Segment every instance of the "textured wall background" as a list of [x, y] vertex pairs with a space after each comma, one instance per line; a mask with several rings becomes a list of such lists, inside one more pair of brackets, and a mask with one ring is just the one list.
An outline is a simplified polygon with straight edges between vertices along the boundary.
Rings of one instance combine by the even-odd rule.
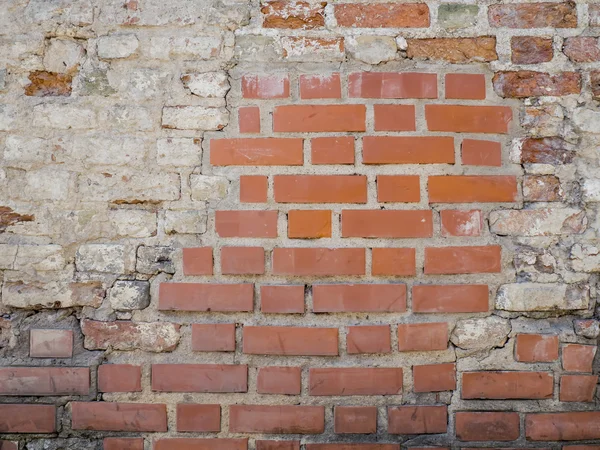
[[356, 450], [397, 450], [402, 447], [600, 449], [597, 342], [600, 329], [596, 307], [600, 251], [600, 110], [600, 3], [596, 2], [333, 2], [206, 0], [0, 0], [0, 449], [214, 450], [350, 450], [346, 444], [362, 444]]

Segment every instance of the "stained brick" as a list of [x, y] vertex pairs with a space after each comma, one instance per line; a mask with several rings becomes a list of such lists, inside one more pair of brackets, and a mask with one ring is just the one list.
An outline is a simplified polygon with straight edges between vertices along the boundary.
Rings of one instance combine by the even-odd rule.
[[31, 367], [0, 368], [0, 395], [4, 395], [11, 396], [16, 395], [20, 396], [71, 395], [88, 395], [90, 388], [90, 372], [88, 368]]
[[564, 370], [575, 372], [592, 372], [592, 364], [597, 351], [597, 346], [592, 345], [568, 344], [562, 347], [562, 365]]
[[31, 329], [29, 339], [30, 347], [29, 356], [33, 358], [68, 358], [72, 357], [73, 347], [73, 331], [69, 330], [47, 329]]
[[399, 28], [428, 27], [430, 22], [429, 15], [429, 9], [426, 3], [380, 3], [376, 4], [368, 3], [335, 4], [334, 13], [338, 26], [344, 27], [363, 28]]
[[275, 248], [273, 251], [273, 273], [277, 275], [288, 275], [301, 276], [305, 275], [324, 276], [349, 275], [365, 275], [365, 249], [357, 248], [337, 248], [333, 249], [323, 248]]
[[287, 98], [290, 94], [290, 85], [288, 75], [276, 74], [271, 75], [246, 75], [242, 77], [242, 94], [244, 98], [255, 99], [266, 99]]
[[339, 98], [341, 98], [341, 82], [339, 73], [336, 73], [328, 75], [301, 75], [299, 80], [300, 86], [300, 97], [303, 99]]
[[596, 411], [590, 411], [588, 412], [564, 412], [532, 414], [527, 414], [525, 418], [525, 431], [527, 439], [533, 441], [568, 441], [577, 440], [600, 439], [600, 412]]
[[377, 432], [377, 408], [373, 406], [336, 406], [334, 409], [334, 432], [342, 434], [368, 434]]
[[144, 442], [143, 438], [105, 438], [103, 441], [103, 450], [144, 450]]
[[521, 28], [541, 28], [545, 27], [556, 28], [573, 28], [577, 26], [577, 14], [575, 2], [567, 1], [568, 2], [553, 3], [549, 2], [545, 3], [505, 4], [499, 4], [491, 5], [488, 9], [488, 17], [491, 26], [496, 27]]
[[211, 139], [210, 144], [210, 163], [215, 166], [271, 166], [286, 165], [297, 166], [303, 164], [303, 139], [299, 138], [233, 138], [231, 139]]
[[563, 402], [592, 402], [595, 394], [598, 381], [598, 375], [563, 375], [560, 379], [560, 389], [559, 400]]
[[484, 166], [489, 166], [498, 167], [502, 165], [502, 155], [501, 146], [500, 142], [480, 140], [466, 139], [462, 141], [461, 152], [462, 163], [465, 165]]
[[0, 432], [5, 433], [53, 433], [56, 429], [56, 411], [55, 406], [51, 405], [13, 404], [4, 403], [0, 405]]
[[559, 343], [558, 336], [552, 335], [526, 334], [517, 334], [515, 349], [515, 360], [523, 362], [549, 362], [557, 360], [559, 355]]

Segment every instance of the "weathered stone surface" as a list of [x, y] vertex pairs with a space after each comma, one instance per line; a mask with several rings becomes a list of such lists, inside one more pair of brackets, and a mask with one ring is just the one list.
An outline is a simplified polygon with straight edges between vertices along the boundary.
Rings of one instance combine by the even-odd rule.
[[241, 35], [236, 37], [234, 50], [234, 54], [237, 59], [243, 61], [270, 61], [280, 57], [281, 50], [280, 46], [276, 45], [275, 39], [271, 37], [259, 35]]
[[66, 449], [89, 450], [103, 450], [102, 440], [96, 439], [88, 440], [90, 439], [70, 438], [65, 439], [59, 438], [54, 438], [52, 439], [38, 439], [26, 442], [25, 445], [24, 450], [61, 450]]
[[2, 288], [2, 304], [9, 307], [29, 309], [50, 308], [68, 308], [76, 306], [85, 306], [98, 307], [102, 302], [105, 292], [99, 282], [84, 282], [80, 283], [76, 282], [69, 283], [57, 281], [55, 282], [41, 283], [15, 282], [5, 282]]
[[462, 5], [459, 3], [442, 3], [438, 9], [438, 22], [440, 26], [448, 30], [452, 30], [471, 27], [477, 23], [477, 15], [479, 12], [479, 6], [475, 5]]
[[219, 56], [221, 49], [222, 41], [220, 36], [199, 36], [168, 37], [152, 37], [146, 50], [149, 57], [158, 59], [167, 60], [171, 58], [178, 57], [193, 59], [200, 59], [205, 60]]
[[156, 235], [157, 229], [157, 219], [156, 212], [140, 210], [122, 209], [108, 211], [108, 216], [111, 224], [114, 228], [117, 235], [126, 237], [137, 238], [147, 237]]
[[511, 98], [520, 98], [542, 96], [563, 96], [571, 94], [579, 94], [581, 87], [581, 75], [576, 72], [564, 72], [551, 75], [547, 73], [530, 71], [505, 71], [496, 73], [493, 78], [494, 89], [499, 96]]
[[553, 104], [528, 107], [523, 108], [520, 118], [522, 126], [527, 129], [529, 135], [535, 137], [546, 137], [559, 135], [563, 127], [565, 116], [563, 110], [560, 105]]
[[110, 289], [108, 293], [108, 298], [113, 309], [119, 311], [141, 310], [149, 306], [150, 300], [150, 284], [146, 281], [116, 281]]
[[125, 246], [116, 244], [86, 244], [79, 247], [77, 251], [75, 262], [76, 266], [79, 271], [90, 271], [106, 273], [124, 273], [126, 261]]
[[13, 340], [14, 336], [12, 325], [12, 323], [9, 319], [0, 318], [0, 349], [9, 346]]
[[97, 53], [99, 58], [108, 59], [126, 58], [135, 53], [138, 48], [139, 44], [137, 37], [133, 34], [115, 34], [113, 35], [103, 36], [99, 37], [97, 44]]
[[175, 251], [172, 247], [162, 246], [139, 246], [137, 252], [136, 271], [143, 274], [153, 274], [163, 272], [171, 274], [175, 273], [175, 269], [173, 261], [173, 255]]
[[191, 138], [167, 138], [157, 140], [157, 164], [162, 165], [183, 166], [200, 167], [201, 163], [202, 150], [201, 145], [201, 139]]
[[13, 105], [4, 104], [0, 104], [0, 131], [8, 131], [14, 129], [16, 125], [18, 112], [17, 113], [17, 108]]
[[109, 172], [81, 174], [78, 180], [78, 192], [89, 200], [102, 201], [110, 201], [120, 204], [132, 204], [148, 202], [158, 202], [168, 200], [177, 200], [180, 195], [180, 182], [179, 175], [174, 173], [133, 173], [129, 171]]
[[[33, 23], [40, 24], [49, 22], [59, 24], [69, 24], [77, 26], [81, 26], [90, 25], [94, 19], [94, 8], [90, 0], [29, 0], [25, 9], [25, 16], [27, 20]], [[54, 450], [54, 446], [52, 448], [48, 450]]]
[[532, 175], [523, 177], [523, 196], [525, 201], [538, 202], [550, 202], [562, 200], [563, 192], [560, 184], [560, 180], [556, 177], [552, 175]]
[[109, 96], [116, 93], [116, 90], [110, 85], [106, 70], [98, 69], [93, 69], [89, 71], [82, 71], [79, 76], [79, 95], [86, 96]]
[[182, 75], [181, 79], [184, 86], [189, 89], [191, 93], [203, 98], [224, 98], [230, 88], [230, 86], [226, 72], [207, 72], [205, 73], [190, 73]]
[[462, 349], [472, 350], [475, 349], [489, 349], [495, 347], [502, 347], [506, 341], [511, 328], [508, 320], [495, 316], [490, 316], [483, 318], [478, 318], [459, 320], [456, 324], [450, 338], [451, 342], [456, 346]]
[[149, 109], [150, 108], [125, 105], [117, 105], [115, 106], [101, 111], [102, 122], [108, 127], [131, 131], [149, 131], [154, 129], [157, 125], [156, 120], [154, 120]]
[[138, 350], [153, 352], [167, 352], [172, 351], [176, 348], [180, 338], [179, 331], [180, 326], [175, 324], [163, 322], [135, 323], [126, 321], [108, 322], [93, 321], [84, 319], [81, 324], [81, 329], [85, 338], [84, 347], [90, 350], [106, 349], [110, 348], [123, 351]]
[[600, 250], [598, 246], [583, 244], [575, 244], [571, 249], [570, 257], [573, 270], [579, 272], [588, 272], [586, 273], [600, 272]]
[[263, 28], [298, 29], [314, 29], [324, 26], [324, 8], [327, 2], [289, 1], [277, 0], [264, 3], [261, 9], [263, 16]]
[[225, 198], [227, 195], [229, 187], [229, 181], [224, 177], [191, 174], [190, 179], [191, 195], [193, 200], [205, 201], [212, 200], [217, 200]]
[[587, 220], [585, 212], [579, 209], [569, 208], [543, 208], [545, 209], [492, 211], [489, 219], [491, 232], [500, 235], [525, 236], [543, 236], [558, 235], [579, 234], [584, 232], [587, 226]]
[[407, 57], [413, 59], [426, 59], [447, 61], [453, 63], [484, 62], [497, 60], [498, 56], [496, 52], [496, 37], [477, 37], [475, 38], [444, 38], [422, 39], [407, 39]]
[[38, 96], [42, 97], [47, 96], [70, 96], [72, 88], [72, 79], [71, 75], [37, 71], [29, 74], [29, 79], [31, 83], [25, 87], [25, 95], [30, 96]]
[[573, 148], [564, 139], [557, 137], [549, 137], [545, 138], [528, 138], [523, 141], [521, 149], [521, 162], [526, 163], [549, 164], [556, 165], [567, 164], [572, 162], [575, 155]]
[[582, 320], [574, 320], [573, 324], [574, 326], [575, 333], [580, 336], [590, 339], [597, 339], [600, 335], [600, 321], [593, 319], [584, 319]]
[[22, 271], [57, 271], [65, 268], [66, 262], [63, 246], [57, 245], [22, 245], [0, 244], [0, 269], [6, 269]]
[[[93, 135], [75, 136], [71, 144], [66, 145], [66, 152], [71, 161], [76, 161], [86, 165], [111, 165], [115, 166], [130, 165], [137, 165], [142, 164], [147, 152], [144, 140], [138, 137], [104, 134], [91, 134]], [[102, 152], [97, 150], [102, 148]]]
[[548, 283], [518, 283], [516, 284], [506, 284], [501, 286], [498, 291], [496, 301], [496, 309], [502, 310], [513, 311], [533, 312], [538, 311], [566, 311], [587, 309], [589, 302], [589, 289], [575, 285]]
[[170, 234], [178, 233], [185, 234], [204, 234], [207, 230], [207, 217], [205, 213], [195, 210], [167, 210], [165, 213], [164, 229], [165, 233]]
[[5, 90], [7, 86], [6, 77], [7, 73], [6, 69], [0, 69], [0, 91], [1, 91]]
[[588, 202], [600, 202], [600, 178], [593, 178], [589, 179], [584, 179], [582, 188], [584, 200]]
[[162, 128], [195, 130], [219, 130], [225, 127], [229, 121], [229, 116], [226, 110], [218, 108], [211, 108], [196, 106], [178, 106], [174, 107], [164, 107], [162, 117]]
[[66, 200], [69, 196], [73, 183], [73, 173], [48, 166], [40, 169], [27, 171], [15, 170], [7, 171], [7, 177], [9, 181], [9, 192], [12, 199], [37, 200], [51, 200], [53, 201]]
[[552, 255], [548, 249], [542, 248], [543, 249], [526, 246], [518, 248], [514, 257], [513, 262], [520, 281], [543, 282], [554, 282], [559, 279], [556, 273], [557, 265], [556, 258]]
[[344, 59], [345, 55], [345, 46], [343, 38], [313, 38], [290, 36], [280, 38], [281, 51], [283, 58], [289, 61], [303, 61], [307, 62], [328, 60], [335, 61], [340, 61]]
[[595, 70], [597, 71], [591, 71], [590, 74], [590, 81], [592, 93], [595, 98], [600, 98], [600, 70]]
[[577, 108], [573, 113], [573, 121], [581, 130], [586, 132], [600, 134], [600, 113], [596, 110], [589, 108]]
[[77, 69], [85, 54], [84, 48], [76, 40], [58, 38], [50, 40], [45, 52], [43, 61], [46, 71], [58, 73], [72, 73]]
[[355, 37], [349, 37], [345, 39], [346, 47], [351, 56], [358, 60], [371, 64], [377, 64], [395, 59], [397, 50], [395, 39], [391, 37], [383, 36], [357, 36]]
[[96, 112], [92, 109], [81, 106], [66, 104], [40, 104], [33, 107], [33, 125], [37, 127], [43, 127], [61, 129], [88, 129], [98, 127], [98, 121]]
[[577, 26], [577, 12], [575, 3], [571, 1], [563, 2], [530, 3], [498, 4], [491, 5], [488, 9], [488, 16], [491, 26], [497, 27], [520, 28], [540, 28], [544, 27], [559, 28], [573, 28]]

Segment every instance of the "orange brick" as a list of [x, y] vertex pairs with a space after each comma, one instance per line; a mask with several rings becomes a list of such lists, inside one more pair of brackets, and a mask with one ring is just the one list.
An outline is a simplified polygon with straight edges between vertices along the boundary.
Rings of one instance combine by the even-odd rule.
[[558, 336], [552, 335], [528, 334], [519, 334], [516, 336], [515, 355], [515, 360], [523, 362], [549, 362], [557, 360], [559, 355], [559, 343]]
[[260, 367], [258, 371], [257, 382], [257, 392], [261, 394], [272, 394], [295, 395], [299, 395], [301, 391], [301, 367]]
[[399, 28], [428, 27], [430, 22], [429, 17], [429, 9], [426, 3], [346, 3], [334, 5], [334, 13], [338, 26], [342, 27], [363, 28]]
[[432, 131], [479, 133], [508, 133], [508, 129], [509, 125], [512, 120], [512, 111], [510, 107], [496, 106], [475, 106], [453, 105], [425, 105], [425, 113], [428, 129]]
[[377, 175], [377, 188], [378, 202], [405, 202], [407, 203], [420, 201], [420, 184], [418, 175]]
[[342, 210], [342, 237], [389, 238], [420, 238], [431, 237], [433, 233], [432, 213], [431, 210], [381, 210]]
[[224, 393], [247, 392], [247, 375], [248, 369], [247, 365], [230, 364], [152, 364], [152, 390], [158, 392], [207, 393]]
[[334, 368], [311, 368], [309, 372], [309, 392], [311, 396], [341, 396], [364, 395], [395, 395], [401, 393], [403, 381], [403, 372], [401, 368], [387, 367], [386, 368], [344, 367], [336, 367]]
[[482, 140], [464, 139], [461, 148], [462, 162], [464, 165], [485, 166], [489, 166], [498, 167], [502, 165], [501, 145], [499, 142]]
[[448, 420], [447, 406], [412, 406], [388, 407], [388, 433], [393, 434], [431, 434], [446, 433]]
[[281, 203], [366, 203], [367, 199], [367, 176], [347, 175], [274, 175], [275, 201]]
[[[318, 3], [311, 3], [301, 0], [277, 0], [266, 2], [261, 4], [261, 11], [264, 16], [263, 24], [263, 28], [289, 29], [313, 29], [322, 27], [324, 24], [324, 8], [326, 4], [322, 2]], [[262, 450], [268, 449], [258, 449]]]
[[414, 392], [432, 392], [451, 391], [456, 389], [456, 367], [455, 363], [447, 363], [443, 364], [439, 364], [421, 365], [413, 366], [413, 374]]
[[327, 285], [315, 284], [313, 287], [313, 312], [404, 312], [406, 309], [406, 285], [402, 284], [337, 284]]
[[480, 210], [469, 210], [465, 211], [457, 210], [440, 210], [441, 228], [441, 232], [442, 236], [480, 236], [483, 228], [483, 218]]
[[425, 351], [446, 350], [448, 346], [448, 324], [444, 322], [440, 323], [420, 323], [402, 324], [398, 325], [398, 347], [399, 351]]
[[379, 353], [387, 353], [391, 352], [391, 346], [390, 325], [376, 325], [374, 326], [349, 326], [346, 339], [347, 347], [347, 353], [352, 354]]
[[450, 137], [429, 136], [425, 137], [401, 136], [365, 136], [363, 139], [363, 164], [454, 164], [455, 160], [454, 147], [454, 139]]
[[338, 356], [338, 328], [297, 327], [273, 326], [245, 326], [243, 330], [243, 353], [248, 354], [302, 356]]
[[560, 391], [559, 400], [565, 402], [591, 402], [593, 401], [598, 381], [598, 375], [563, 375], [560, 379]]
[[526, 439], [529, 441], [574, 441], [600, 439], [600, 411], [574, 411], [572, 412], [540, 413], [532, 414], [527, 414], [525, 418], [525, 427]]
[[414, 312], [423, 313], [455, 313], [478, 312], [485, 312], [489, 310], [489, 293], [487, 285], [461, 285], [415, 285], [412, 289], [412, 308]]
[[273, 74], [271, 75], [247, 75], [242, 77], [242, 94], [243, 98], [258, 99], [264, 99], [287, 98], [290, 94], [290, 87], [289, 78], [287, 75], [279, 74]]
[[485, 202], [514, 202], [517, 198], [517, 186], [516, 177], [507, 175], [503, 176], [463, 175], [443, 175], [441, 176], [430, 176], [428, 179], [429, 203], [462, 203]]
[[414, 276], [416, 273], [416, 253], [414, 248], [372, 248], [372, 275], [379, 276]]
[[305, 313], [305, 285], [296, 285], [294, 286], [261, 286], [261, 312], [266, 313]]
[[229, 431], [236, 433], [260, 433], [283, 434], [318, 434], [323, 433], [325, 424], [325, 410], [323, 406], [272, 405], [230, 405]]
[[268, 177], [263, 175], [240, 175], [240, 202], [245, 203], [267, 203], [268, 183]]
[[303, 139], [299, 138], [235, 138], [231, 139], [210, 139], [210, 163], [215, 166], [246, 166], [303, 165]]
[[300, 98], [305, 99], [336, 98], [341, 98], [341, 82], [339, 73], [335, 73], [328, 75], [300, 75]]
[[456, 74], [447, 74], [445, 77], [445, 95], [447, 99], [467, 99], [476, 100], [485, 99], [486, 95], [486, 85], [485, 76], [482, 74]]
[[462, 374], [462, 399], [542, 399], [553, 398], [554, 378], [552, 373], [544, 372], [522, 372], [513, 371], [509, 372], [466, 372]]
[[455, 425], [457, 438], [463, 441], [512, 441], [517, 439], [520, 434], [520, 422], [519, 415], [515, 412], [457, 412], [455, 415]]
[[216, 211], [215, 216], [215, 229], [219, 237], [243, 237], [266, 238], [272, 238], [277, 237], [277, 221], [278, 211], [248, 211]]
[[249, 106], [247, 107], [240, 107], [238, 110], [238, 117], [239, 129], [240, 133], [260, 133], [261, 129], [260, 118], [260, 109], [255, 106]]
[[425, 248], [425, 261], [424, 274], [458, 274], [481, 273], [499, 273], [501, 270], [501, 246], [491, 245], [490, 246], [464, 247], [453, 247]]
[[194, 283], [161, 283], [159, 287], [159, 299], [158, 310], [193, 311], [209, 311], [218, 312], [249, 311], [253, 311], [253, 299], [254, 293], [252, 284], [216, 284]]
[[[400, 73], [378, 72], [361, 72], [350, 74], [348, 78], [349, 88], [349, 96], [363, 98], [395, 98], [399, 99], [408, 98], [437, 98], [437, 75], [434, 73]], [[364, 4], [370, 8], [374, 6], [373, 4]]]
[[312, 164], [354, 164], [355, 159], [354, 146], [354, 137], [350, 136], [342, 136], [338, 137], [321, 137], [311, 139], [311, 160]]
[[273, 113], [273, 132], [321, 132], [366, 131], [366, 109], [365, 105], [354, 104], [346, 104], [344, 105], [294, 105], [276, 106]]
[[331, 237], [332, 225], [332, 221], [331, 217], [332, 213], [330, 210], [290, 210], [288, 213], [288, 238], [314, 238]]
[[103, 364], [98, 367], [98, 390], [101, 392], [138, 392], [142, 391], [141, 384], [141, 366], [137, 365], [121, 364]]
[[235, 324], [192, 324], [192, 350], [204, 352], [228, 352], [235, 351], [236, 340], [235, 337]]
[[213, 249], [210, 247], [199, 247], [197, 248], [183, 248], [183, 267], [184, 275], [213, 275]]
[[237, 275], [263, 274], [265, 270], [265, 254], [263, 247], [221, 247], [221, 274]]
[[381, 105], [374, 105], [374, 113], [375, 123], [374, 127], [375, 131], [416, 131], [415, 106], [413, 105], [395, 105], [383, 104]]

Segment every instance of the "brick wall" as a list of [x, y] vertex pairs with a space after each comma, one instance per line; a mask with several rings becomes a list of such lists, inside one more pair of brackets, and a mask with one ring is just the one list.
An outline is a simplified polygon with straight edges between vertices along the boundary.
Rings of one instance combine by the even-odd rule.
[[0, 13], [0, 444], [1, 450], [397, 450], [409, 448], [542, 448], [556, 450], [600, 450], [598, 277], [600, 270], [600, 5], [590, 0], [571, 2], [440, 3], [202, 0], [5, 0]]

